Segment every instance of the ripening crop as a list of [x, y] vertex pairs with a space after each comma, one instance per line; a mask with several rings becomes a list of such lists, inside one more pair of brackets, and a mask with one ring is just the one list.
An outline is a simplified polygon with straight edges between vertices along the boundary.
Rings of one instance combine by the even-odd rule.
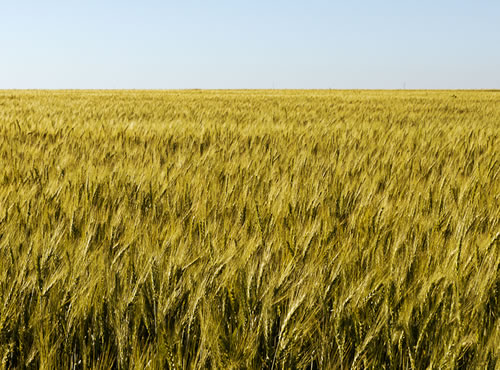
[[500, 362], [500, 91], [187, 91], [0, 91], [0, 368], [92, 368], [245, 369], [423, 368], [498, 369]]

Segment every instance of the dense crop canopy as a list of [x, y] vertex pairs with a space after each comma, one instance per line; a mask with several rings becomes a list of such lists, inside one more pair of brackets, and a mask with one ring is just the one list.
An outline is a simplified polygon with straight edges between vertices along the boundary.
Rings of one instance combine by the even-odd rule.
[[331, 368], [493, 368], [500, 365], [500, 92], [385, 91], [0, 91], [0, 360], [3, 367], [116, 368]]

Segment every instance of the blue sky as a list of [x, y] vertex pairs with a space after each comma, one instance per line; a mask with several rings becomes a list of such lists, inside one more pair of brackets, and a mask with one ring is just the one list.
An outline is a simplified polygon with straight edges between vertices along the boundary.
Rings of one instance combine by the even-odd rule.
[[417, 1], [258, 1], [156, 1], [151, 0], [133, 1], [120, 0], [54, 1], [0, 0], [0, 88], [276, 88], [467, 88], [500, 88], [500, 1], [423, 0]]

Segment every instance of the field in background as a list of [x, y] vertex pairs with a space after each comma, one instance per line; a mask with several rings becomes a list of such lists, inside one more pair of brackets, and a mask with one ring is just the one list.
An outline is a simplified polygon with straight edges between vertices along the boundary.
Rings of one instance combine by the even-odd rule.
[[500, 92], [433, 91], [265, 91], [0, 91], [0, 367], [116, 368], [349, 368], [494, 368], [500, 366]]

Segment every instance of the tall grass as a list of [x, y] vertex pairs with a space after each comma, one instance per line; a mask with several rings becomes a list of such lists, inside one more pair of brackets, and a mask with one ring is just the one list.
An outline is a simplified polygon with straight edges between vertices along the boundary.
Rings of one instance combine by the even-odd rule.
[[499, 368], [500, 349], [500, 92], [262, 91], [188, 92], [114, 91], [4, 91], [0, 93], [0, 359], [2, 368], [414, 368]]

